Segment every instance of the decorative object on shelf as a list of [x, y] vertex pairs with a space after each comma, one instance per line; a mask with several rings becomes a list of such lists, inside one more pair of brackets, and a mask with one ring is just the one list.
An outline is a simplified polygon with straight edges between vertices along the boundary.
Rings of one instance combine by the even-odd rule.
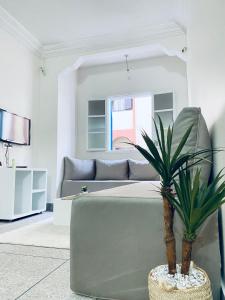
[[86, 186], [82, 186], [81, 191], [81, 193], [88, 193], [88, 187]]
[[[189, 227], [193, 225], [189, 219], [189, 224], [187, 219], [191, 216], [186, 214], [186, 204], [190, 207], [190, 215], [193, 211], [193, 205], [197, 205], [198, 197], [201, 193], [201, 200], [203, 204], [207, 206], [211, 203], [212, 190], [222, 177], [218, 175], [212, 185], [214, 186], [200, 185], [200, 171], [197, 172], [194, 178], [193, 189], [191, 189], [192, 183], [189, 170], [200, 163], [208, 158], [213, 150], [209, 149], [204, 149], [193, 152], [189, 152], [183, 153], [183, 150], [192, 130], [194, 123], [188, 128], [175, 149], [172, 152], [173, 126], [168, 128], [167, 133], [165, 135], [164, 127], [161, 119], [158, 115], [158, 121], [159, 125], [157, 126], [154, 120], [157, 139], [158, 149], [155, 145], [152, 139], [145, 132], [141, 133], [148, 149], [147, 150], [136, 144], [132, 144], [149, 162], [158, 172], [161, 178], [161, 186], [160, 190], [163, 200], [164, 226], [166, 251], [168, 265], [164, 267], [168, 276], [171, 280], [179, 276], [183, 285], [183, 280], [188, 276], [191, 251], [190, 238], [196, 237], [196, 231], [191, 231]], [[174, 212], [175, 208], [187, 227], [184, 235], [183, 248], [183, 254], [182, 265], [180, 274], [176, 262], [176, 246], [173, 227]], [[154, 280], [158, 284], [152, 285], [152, 279], [151, 275], [153, 271], [151, 271], [149, 277], [150, 299], [167, 299], [172, 295], [162, 296], [165, 291], [165, 285], [168, 285], [163, 275], [160, 280]], [[222, 183], [217, 190], [222, 193], [217, 196], [217, 206], [214, 207], [214, 212], [223, 202], [223, 198], [225, 195], [225, 183]], [[204, 210], [200, 216], [197, 208], [191, 218], [197, 222], [192, 229], [197, 228], [201, 225], [204, 217]], [[182, 300], [187, 298], [179, 295], [183, 293], [175, 294], [173, 299], [177, 299]], [[173, 281], [169, 289], [172, 290], [178, 290]], [[176, 192], [180, 192], [178, 198], [174, 195], [173, 186], [175, 184]], [[212, 299], [210, 298], [199, 298], [196, 293], [196, 296], [187, 299]], [[179, 184], [174, 180], [179, 174]], [[193, 287], [198, 291], [199, 285]], [[182, 288], [187, 294], [186, 286]], [[194, 197], [196, 197], [196, 202], [192, 202]], [[189, 187], [190, 195], [186, 192]], [[155, 291], [151, 290], [155, 285]], [[181, 185], [182, 191], [178, 190]], [[156, 296], [153, 298], [154, 292]], [[184, 180], [187, 180], [186, 185]], [[171, 291], [167, 291], [169, 294]]]

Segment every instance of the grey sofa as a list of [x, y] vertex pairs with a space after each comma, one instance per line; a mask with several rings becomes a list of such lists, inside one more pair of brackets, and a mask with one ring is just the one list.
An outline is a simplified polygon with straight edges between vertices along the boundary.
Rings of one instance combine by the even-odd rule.
[[[71, 289], [76, 293], [100, 299], [133, 300], [148, 300], [147, 281], [147, 276], [150, 269], [155, 266], [166, 262], [163, 240], [162, 215], [162, 206], [161, 197], [152, 190], [156, 190], [155, 183], [151, 186], [149, 182], [143, 187], [144, 182], [132, 185], [120, 187], [83, 195], [72, 203], [71, 226]], [[213, 299], [219, 300], [220, 288], [220, 263], [219, 238], [216, 214], [202, 230], [198, 240], [194, 245], [193, 258], [196, 263], [207, 271], [211, 280], [213, 291]], [[184, 108], [175, 121], [174, 130], [175, 137], [173, 141], [174, 150], [188, 127], [193, 124], [192, 131], [184, 150], [192, 151], [211, 147], [210, 139], [206, 124], [199, 108]], [[207, 182], [212, 167], [209, 159], [202, 166], [204, 170], [202, 181]], [[175, 217], [175, 232], [179, 237], [178, 242], [182, 237], [182, 230], [179, 218]], [[181, 249], [179, 242], [176, 249]]]
[[130, 160], [97, 160], [93, 159], [89, 160], [82, 160], [73, 158], [65, 157], [64, 160], [64, 173], [62, 185], [61, 190], [61, 197], [77, 194], [81, 192], [82, 186], [87, 186], [89, 192], [93, 192], [101, 190], [139, 182], [140, 181], [156, 181], [160, 179], [156, 171], [151, 167], [147, 161]]

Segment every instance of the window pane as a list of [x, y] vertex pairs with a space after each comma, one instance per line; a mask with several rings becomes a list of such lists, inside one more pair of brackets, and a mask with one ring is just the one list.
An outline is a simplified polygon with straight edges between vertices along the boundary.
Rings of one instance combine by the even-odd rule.
[[105, 133], [89, 133], [88, 136], [88, 148], [91, 149], [101, 149], [105, 148]]
[[96, 100], [92, 101], [89, 101], [88, 104], [88, 113], [89, 117], [91, 115], [105, 115], [105, 100]]
[[133, 99], [131, 98], [126, 98], [122, 99], [118, 99], [113, 101], [112, 104], [112, 110], [113, 112], [120, 111], [128, 110], [132, 110], [133, 106]]
[[105, 132], [105, 117], [89, 117], [88, 120], [88, 131], [91, 132]]
[[160, 110], [169, 109], [173, 109], [173, 93], [166, 93], [162, 94], [158, 94], [154, 95], [154, 110]]
[[111, 135], [111, 149], [115, 150], [132, 148], [134, 147], [125, 143], [132, 142], [144, 146], [143, 139], [141, 135], [141, 131], [144, 130], [151, 135], [152, 129], [152, 99], [150, 95], [145, 97], [135, 97], [117, 98], [111, 101], [111, 127], [110, 131]]

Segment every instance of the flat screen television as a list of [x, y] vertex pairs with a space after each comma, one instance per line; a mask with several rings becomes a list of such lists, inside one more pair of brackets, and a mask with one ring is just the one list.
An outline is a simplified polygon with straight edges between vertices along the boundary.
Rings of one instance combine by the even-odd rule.
[[30, 145], [30, 134], [31, 120], [27, 118], [19, 116], [2, 109], [0, 109], [0, 140], [6, 142], [14, 144], [23, 145]]

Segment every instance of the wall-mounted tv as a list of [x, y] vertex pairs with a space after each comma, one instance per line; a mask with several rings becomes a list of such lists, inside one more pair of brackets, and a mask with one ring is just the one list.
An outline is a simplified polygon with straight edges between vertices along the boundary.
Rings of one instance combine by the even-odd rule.
[[31, 120], [27, 118], [19, 116], [2, 109], [0, 109], [0, 140], [6, 142], [21, 145], [30, 145], [30, 136]]

